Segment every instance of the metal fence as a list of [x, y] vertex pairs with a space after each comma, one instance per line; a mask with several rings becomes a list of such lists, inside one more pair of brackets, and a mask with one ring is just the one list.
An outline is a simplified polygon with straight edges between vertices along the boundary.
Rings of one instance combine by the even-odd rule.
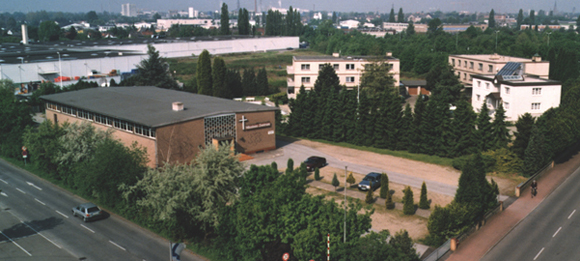
[[436, 261], [438, 260], [450, 250], [450, 246], [451, 240], [448, 240], [442, 245], [433, 252], [427, 257], [424, 259], [422, 260], [425, 261]]

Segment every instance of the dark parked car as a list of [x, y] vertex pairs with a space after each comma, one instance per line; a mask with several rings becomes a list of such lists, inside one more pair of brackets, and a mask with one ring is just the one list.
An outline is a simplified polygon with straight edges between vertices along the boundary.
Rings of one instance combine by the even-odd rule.
[[374, 190], [380, 187], [381, 183], [381, 174], [379, 173], [372, 172], [368, 174], [363, 178], [363, 179], [358, 185], [359, 190], [369, 190], [371, 187], [371, 182], [372, 184], [372, 189]]
[[304, 162], [306, 165], [307, 171], [312, 171], [316, 168], [320, 168], [326, 165], [326, 159], [322, 157], [315, 156], [311, 156], [305, 161]]
[[95, 219], [103, 217], [103, 213], [99, 207], [92, 203], [85, 203], [73, 208], [72, 209], [72, 213], [73, 217], [77, 216], [82, 217], [84, 222]]

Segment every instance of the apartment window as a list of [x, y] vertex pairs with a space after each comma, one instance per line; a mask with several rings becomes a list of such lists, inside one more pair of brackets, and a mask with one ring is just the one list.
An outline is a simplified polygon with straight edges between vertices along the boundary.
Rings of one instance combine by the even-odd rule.
[[467, 76], [465, 72], [464, 75], [463, 79], [466, 80], [467, 78]]
[[486, 84], [486, 89], [489, 89], [490, 85], [487, 81]]
[[480, 101], [480, 96], [478, 93], [476, 96], [476, 100], [479, 101]]
[[356, 65], [353, 64], [346, 64], [346, 70], [353, 70], [356, 68], [354, 66]]
[[310, 70], [310, 64], [302, 64], [301, 66], [301, 70]]
[[290, 94], [294, 94], [295, 92], [295, 87], [288, 87], [287, 89], [287, 93]]
[[531, 105], [531, 109], [534, 110], [540, 110], [540, 103], [532, 103]]
[[323, 70], [322, 69], [324, 66], [324, 64], [319, 64], [319, 70]]
[[505, 92], [506, 94], [510, 94], [510, 88], [509, 87], [505, 87]]
[[532, 90], [532, 94], [535, 95], [541, 95], [541, 88], [533, 88]]
[[455, 66], [455, 59], [452, 59], [452, 66]]
[[508, 102], [504, 102], [504, 107], [505, 109], [509, 109], [509, 103]]
[[353, 83], [355, 81], [355, 77], [346, 77], [346, 82], [349, 83]]
[[488, 65], [488, 72], [493, 72], [493, 65]]
[[464, 67], [467, 68], [467, 61], [464, 61]]
[[339, 69], [339, 64], [333, 64], [333, 67], [335, 71], [338, 71]]
[[458, 60], [458, 67], [461, 67], [461, 60]]
[[470, 66], [469, 69], [473, 69], [474, 67], [474, 62], [470, 62]]
[[301, 80], [302, 83], [310, 83], [310, 77], [302, 77]]
[[483, 64], [481, 63], [478, 64], [478, 69], [479, 71], [483, 71]]
[[477, 81], [477, 86], [478, 88], [481, 87], [481, 81]]

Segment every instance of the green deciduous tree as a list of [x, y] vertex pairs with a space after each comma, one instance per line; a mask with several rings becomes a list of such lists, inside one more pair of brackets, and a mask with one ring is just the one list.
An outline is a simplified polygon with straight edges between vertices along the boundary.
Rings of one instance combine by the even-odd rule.
[[141, 61], [137, 67], [139, 70], [139, 72], [135, 80], [136, 80], [135, 84], [139, 86], [154, 86], [163, 88], [168, 89], [177, 89], [178, 86], [176, 82], [173, 78], [169, 73], [169, 65], [164, 59], [160, 57], [159, 51], [156, 50], [153, 46], [149, 44], [147, 54], [148, 54], [148, 58]]
[[419, 206], [419, 208], [424, 209], [428, 209], [430, 208], [430, 204], [427, 198], [427, 192], [426, 183], [424, 182], [422, 183], [421, 192]]
[[22, 135], [24, 132], [26, 127], [32, 125], [33, 122], [30, 109], [26, 103], [18, 101], [14, 95], [14, 84], [9, 80], [0, 80], [0, 154], [11, 157], [21, 157], [21, 147], [23, 146]]
[[205, 95], [213, 95], [212, 85], [213, 87], [212, 78], [212, 70], [210, 54], [207, 50], [203, 50], [198, 58], [196, 70], [197, 85], [198, 93]]
[[219, 224], [219, 213], [222, 208], [235, 199], [238, 186], [236, 181], [244, 171], [244, 167], [230, 151], [230, 146], [226, 144], [221, 146], [217, 149], [211, 145], [200, 151], [196, 158], [189, 164], [165, 164], [161, 169], [149, 169], [142, 178], [135, 185], [125, 188], [125, 196], [128, 200], [137, 196], [137, 204], [151, 212], [154, 219], [167, 222], [171, 226], [172, 239], [184, 239], [187, 234], [187, 230], [197, 226], [204, 232], [208, 233]]
[[403, 209], [403, 213], [406, 215], [413, 215], [415, 212], [415, 208], [414, 204], [413, 193], [410, 187], [407, 186], [403, 191], [404, 192], [403, 203], [404, 204]]
[[45, 42], [51, 41], [55, 41], [59, 39], [61, 32], [61, 30], [59, 26], [53, 21], [45, 21], [39, 24], [38, 35], [40, 41]]
[[24, 144], [28, 149], [30, 156], [30, 160], [34, 165], [48, 173], [51, 177], [56, 178], [57, 173], [56, 173], [58, 165], [55, 161], [55, 152], [59, 150], [59, 139], [64, 133], [62, 128], [60, 128], [58, 124], [54, 124], [49, 120], [42, 122], [37, 128], [27, 128], [23, 136], [23, 140]]
[[398, 260], [415, 261], [419, 261], [420, 259], [414, 247], [414, 243], [406, 230], [401, 230], [396, 232], [394, 236], [389, 240], [389, 244], [395, 248], [400, 255]]

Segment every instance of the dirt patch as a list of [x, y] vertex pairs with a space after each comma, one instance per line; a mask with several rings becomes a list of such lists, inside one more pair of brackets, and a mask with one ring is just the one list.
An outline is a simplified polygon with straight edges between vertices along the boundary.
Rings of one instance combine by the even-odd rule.
[[[411, 238], [416, 241], [428, 235], [427, 224], [427, 219], [416, 216], [406, 216], [399, 210], [388, 210], [383, 206], [376, 204], [373, 205], [375, 211], [371, 216], [372, 221], [371, 223], [373, 230], [379, 231], [387, 229], [392, 235], [401, 230], [407, 230]], [[316, 188], [310, 187], [305, 191], [313, 195], [325, 195], [325, 198], [329, 200], [333, 200], [339, 204], [343, 203], [343, 196]]]

